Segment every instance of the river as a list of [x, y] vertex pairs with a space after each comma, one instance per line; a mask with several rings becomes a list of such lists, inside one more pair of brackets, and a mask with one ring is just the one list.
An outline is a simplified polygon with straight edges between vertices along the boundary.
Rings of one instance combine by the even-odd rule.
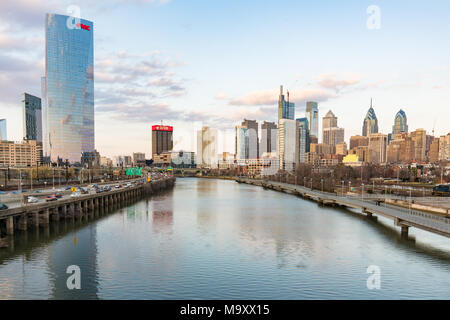
[[[0, 299], [421, 299], [450, 299], [450, 239], [411, 228], [409, 239], [402, 238], [391, 220], [371, 219], [355, 211], [317, 206], [315, 202], [304, 200], [295, 196], [231, 181], [210, 179], [178, 178], [174, 189], [107, 213], [102, 212], [90, 221], [62, 221], [45, 229], [16, 233], [9, 248], [0, 250]], [[66, 283], [71, 274], [66, 272], [70, 265], [78, 266], [81, 274], [80, 289], [69, 290]], [[368, 289], [368, 266], [374, 266], [379, 272], [379, 289]]]

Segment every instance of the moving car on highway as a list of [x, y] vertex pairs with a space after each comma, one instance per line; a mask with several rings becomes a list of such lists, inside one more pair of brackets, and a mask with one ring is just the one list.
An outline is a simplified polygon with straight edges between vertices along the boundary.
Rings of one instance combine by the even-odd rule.
[[28, 196], [27, 199], [27, 203], [36, 203], [38, 202], [38, 198], [32, 196]]
[[51, 201], [55, 201], [58, 199], [53, 195], [49, 195], [45, 197], [45, 201], [49, 202]]
[[0, 210], [4, 210], [8, 209], [8, 206], [3, 203], [0, 203]]

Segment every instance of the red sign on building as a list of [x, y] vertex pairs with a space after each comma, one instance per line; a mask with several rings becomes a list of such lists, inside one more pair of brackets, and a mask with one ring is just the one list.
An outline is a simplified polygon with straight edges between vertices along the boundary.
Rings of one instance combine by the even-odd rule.
[[173, 127], [171, 126], [153, 125], [155, 126], [152, 126], [152, 131], [166, 131], [173, 132]]
[[76, 27], [84, 30], [90, 31], [90, 27], [89, 25], [85, 25], [80, 23], [78, 23], [77, 22]]

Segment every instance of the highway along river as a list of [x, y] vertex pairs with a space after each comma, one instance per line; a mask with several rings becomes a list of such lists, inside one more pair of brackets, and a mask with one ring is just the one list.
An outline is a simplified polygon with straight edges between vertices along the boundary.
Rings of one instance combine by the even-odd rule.
[[[0, 299], [346, 299], [450, 299], [450, 239], [411, 228], [409, 239], [402, 238], [390, 219], [371, 219], [355, 211], [323, 207], [295, 196], [231, 181], [208, 179], [178, 178], [174, 189], [138, 202], [128, 207], [118, 208], [88, 221], [62, 221], [45, 229], [16, 233], [8, 248], [0, 249]], [[78, 274], [80, 288], [70, 290], [67, 285], [68, 278]], [[73, 268], [67, 273], [68, 266], [79, 266], [79, 274]], [[69, 284], [76, 284], [75, 278], [70, 278]]]

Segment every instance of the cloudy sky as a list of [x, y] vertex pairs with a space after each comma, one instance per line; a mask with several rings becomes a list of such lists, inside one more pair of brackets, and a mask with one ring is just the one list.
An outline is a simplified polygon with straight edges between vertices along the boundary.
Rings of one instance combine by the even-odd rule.
[[[362, 122], [372, 97], [381, 132], [390, 133], [395, 114], [401, 107], [406, 112], [410, 129], [425, 128], [430, 134], [434, 127], [436, 135], [450, 132], [450, 21], [450, 1], [414, 1], [348, 0], [344, 1], [232, 0], [225, 1], [171, 0], [74, 0], [0, 0], [0, 118], [8, 118], [8, 139], [20, 140], [22, 136], [21, 93], [25, 91], [40, 96], [40, 78], [44, 73], [44, 13], [67, 14], [68, 6], [75, 5], [81, 9], [81, 17], [94, 22], [95, 66], [96, 149], [103, 155], [129, 154], [139, 151], [151, 154], [151, 125], [161, 123], [174, 126], [175, 149], [195, 150], [195, 130], [206, 124], [222, 130], [220, 151], [233, 151], [233, 127], [244, 118], [276, 121], [279, 85], [283, 84], [296, 104], [296, 117], [303, 117], [306, 100], [319, 101], [320, 118], [330, 109], [337, 115], [339, 126], [346, 128], [346, 139], [361, 132]], [[367, 9], [373, 5], [379, 6], [380, 20], [375, 12]]]

